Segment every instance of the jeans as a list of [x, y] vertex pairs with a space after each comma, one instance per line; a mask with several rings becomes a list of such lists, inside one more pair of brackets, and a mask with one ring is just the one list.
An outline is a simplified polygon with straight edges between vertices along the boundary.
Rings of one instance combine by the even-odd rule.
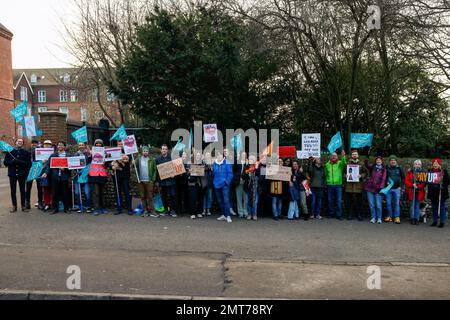
[[[176, 185], [173, 185], [169, 186], [161, 186], [161, 196], [164, 207], [166, 211], [169, 211], [169, 207], [171, 211], [175, 211], [175, 205], [176, 201], [177, 189]], [[169, 199], [169, 195], [170, 197], [170, 202]]]
[[19, 183], [19, 187], [21, 199], [21, 204], [22, 208], [25, 208], [26, 203], [26, 186], [25, 188], [26, 182], [26, 178], [28, 178], [24, 176], [22, 177], [9, 177], [11, 193], [11, 198], [13, 207], [17, 207], [17, 198], [16, 194], [17, 188], [17, 183]]
[[301, 208], [302, 214], [303, 216], [307, 217], [308, 215], [307, 200], [306, 191], [300, 191], [299, 194], [300, 198], [299, 199], [299, 208]]
[[130, 212], [132, 211], [132, 198], [130, 194], [129, 179], [129, 178], [124, 177], [126, 178], [117, 178], [116, 195], [116, 204], [120, 212], [122, 208], [124, 203], [122, 193], [122, 191], [125, 196], [126, 207], [129, 213]]
[[86, 208], [91, 208], [92, 206], [91, 193], [90, 185], [87, 183], [81, 184], [81, 185], [77, 182], [74, 183], [75, 202], [75, 204], [76, 202], [79, 206], [81, 210], [80, 195], [80, 190], [82, 190], [85, 196], [85, 203], [83, 203], [83, 207]]
[[212, 199], [213, 193], [212, 195], [213, 189], [209, 187], [207, 187], [205, 191], [203, 202], [203, 209], [206, 210], [210, 210], [212, 205]]
[[320, 188], [312, 188], [311, 191], [312, 191], [311, 198], [311, 207], [312, 214], [316, 217], [321, 216], [322, 206], [324, 194], [324, 189]]
[[[341, 186], [328, 186], [328, 202], [329, 216], [331, 217], [335, 217], [335, 211], [338, 218], [342, 218], [342, 199], [343, 187]], [[335, 210], [335, 198], [336, 200], [336, 212]]]
[[361, 217], [362, 199], [362, 193], [347, 193], [345, 194], [346, 202], [346, 207], [348, 211], [348, 218], [351, 219], [353, 218], [353, 214], [356, 213], [359, 218]]
[[400, 217], [400, 202], [401, 190], [402, 189], [399, 188], [395, 189], [391, 189], [386, 195], [387, 210], [388, 216], [392, 218], [393, 214], [392, 209], [392, 205], [394, 205], [395, 214], [395, 218]]
[[69, 209], [69, 199], [70, 193], [69, 195], [68, 181], [58, 179], [54, 179], [51, 181], [52, 189], [52, 195], [53, 207], [57, 212], [59, 209], [59, 202], [62, 201], [64, 205], [64, 209], [67, 210]]
[[410, 215], [411, 219], [414, 219], [419, 220], [420, 216], [420, 208], [419, 193], [417, 190], [415, 193], [415, 199], [414, 201], [410, 201]]
[[278, 218], [281, 216], [282, 210], [282, 200], [284, 200], [280, 197], [273, 197], [272, 200], [272, 210], [273, 216], [274, 218]]
[[291, 201], [289, 205], [288, 215], [288, 219], [292, 220], [294, 217], [299, 218], [299, 213], [298, 202], [296, 201]]
[[236, 194], [237, 208], [237, 212], [240, 217], [247, 216], [248, 214], [248, 208], [247, 210], [248, 204], [248, 198], [245, 192], [244, 193], [243, 185], [241, 184], [237, 186], [236, 187]]
[[[257, 193], [256, 196], [253, 202], [254, 203], [250, 203], [250, 201], [248, 201], [247, 211], [249, 216], [255, 217], [257, 216], [257, 212], [259, 199], [259, 195]], [[248, 200], [249, 196], [247, 193], [247, 198]]]
[[229, 186], [225, 186], [221, 188], [215, 188], [216, 196], [223, 216], [228, 217], [232, 216], [231, 215], [230, 198], [229, 199], [230, 193], [229, 195], [230, 190]]
[[[441, 223], [445, 223], [447, 218], [446, 205], [445, 206], [446, 201], [445, 200], [441, 200], [440, 207], [440, 221]], [[438, 202], [440, 201], [432, 201], [433, 221], [433, 222], [437, 223], [439, 219], [439, 207]]]
[[382, 218], [382, 198], [381, 194], [377, 193], [367, 192], [367, 194], [371, 215], [371, 219], [381, 220]]

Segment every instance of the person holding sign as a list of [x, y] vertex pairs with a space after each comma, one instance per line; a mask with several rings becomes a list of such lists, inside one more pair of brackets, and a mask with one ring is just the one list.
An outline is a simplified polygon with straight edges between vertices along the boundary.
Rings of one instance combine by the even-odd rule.
[[434, 227], [438, 226], [438, 221], [440, 221], [439, 228], [443, 228], [447, 219], [446, 204], [447, 199], [449, 199], [449, 193], [448, 189], [450, 182], [449, 174], [447, 170], [442, 168], [441, 161], [440, 157], [432, 160], [432, 167], [429, 171], [429, 173], [437, 173], [440, 175], [439, 184], [428, 184], [428, 199], [431, 201], [433, 214], [433, 222], [430, 226]]
[[[272, 198], [272, 212], [273, 218], [275, 221], [279, 221], [281, 217], [282, 211], [282, 202], [285, 191], [287, 187], [287, 182], [286, 182], [279, 180], [274, 180], [269, 182], [269, 193]], [[283, 159], [278, 159], [278, 165], [279, 167], [283, 167], [283, 163], [284, 165]]]
[[342, 215], [342, 204], [343, 182], [343, 171], [346, 167], [347, 163], [345, 156], [345, 152], [346, 151], [342, 150], [342, 159], [339, 161], [338, 156], [335, 152], [331, 154], [329, 162], [325, 166], [325, 172], [328, 195], [328, 200], [329, 218], [333, 218], [335, 217], [340, 220], [343, 220]]
[[[53, 201], [52, 196], [52, 191], [50, 181], [51, 180], [47, 177], [45, 178], [41, 176], [39, 180], [39, 184], [41, 187], [43, 192], [44, 212], [45, 212], [49, 211], [52, 206]], [[51, 140], [45, 140], [44, 143], [44, 148], [48, 150], [53, 149], [53, 154], [55, 150], [54, 148]], [[48, 158], [44, 160], [42, 160], [45, 166], [46, 166], [48, 162]]]
[[325, 171], [321, 158], [315, 158], [311, 157], [309, 159], [307, 171], [310, 182], [312, 200], [311, 201], [311, 210], [312, 218], [314, 217], [315, 219], [322, 220], [322, 215], [321, 217], [322, 210], [322, 206], [324, 195], [324, 190], [326, 186], [326, 182]]
[[370, 223], [375, 224], [375, 223], [382, 224], [382, 196], [380, 192], [386, 184], [387, 173], [386, 168], [383, 163], [383, 159], [380, 155], [376, 159], [375, 164], [370, 164], [368, 160], [365, 161], [365, 165], [369, 173], [369, 177], [365, 187], [367, 194], [371, 215], [371, 219]]
[[[89, 174], [89, 183], [91, 183], [93, 187], [93, 199], [94, 215], [96, 216], [100, 214], [106, 214], [107, 212], [104, 207], [104, 187], [107, 181], [107, 171], [105, 166], [104, 157], [104, 151], [103, 155], [99, 152], [95, 152], [93, 147], [92, 154], [92, 160], [90, 165]], [[94, 143], [94, 148], [99, 148], [104, 150], [104, 145], [103, 140], [97, 139]]]
[[[111, 165], [112, 171], [113, 169], [114, 182], [116, 186], [117, 194], [116, 198], [117, 210], [116, 215], [122, 214], [122, 207], [124, 203], [121, 193], [122, 191], [125, 195], [125, 199], [128, 215], [133, 215], [132, 204], [132, 198], [130, 194], [130, 189], [131, 167], [131, 156], [129, 155], [122, 154], [121, 159], [113, 161]], [[118, 141], [117, 146], [123, 150], [124, 146], [123, 141]]]
[[257, 160], [255, 155], [251, 154], [248, 160], [248, 164], [244, 167], [244, 171], [242, 176], [244, 181], [244, 190], [247, 196], [248, 210], [248, 215], [247, 219], [257, 221], [257, 213], [258, 203], [262, 190], [260, 182], [261, 171], [260, 164]]
[[57, 145], [57, 151], [50, 157], [43, 174], [42, 177], [45, 178], [49, 177], [52, 189], [53, 211], [51, 214], [59, 214], [59, 204], [61, 200], [64, 205], [64, 212], [69, 214], [69, 203], [70, 199], [69, 194], [69, 188], [70, 172], [68, 168], [64, 166], [59, 167], [51, 166], [57, 161], [52, 161], [52, 159], [57, 158], [67, 159], [70, 155], [66, 151], [66, 143], [63, 141], [59, 141]]
[[149, 156], [151, 150], [146, 146], [141, 148], [141, 153], [135, 161], [140, 181], [139, 185], [139, 189], [141, 197], [141, 201], [144, 209], [144, 217], [150, 216], [154, 218], [159, 218], [159, 215], [155, 213], [154, 202], [154, 188], [157, 176], [157, 172], [156, 163], [155, 159]]
[[[171, 211], [170, 215], [175, 218], [177, 217], [175, 205], [176, 203], [176, 180], [172, 177], [162, 180], [161, 179], [158, 171], [156, 186], [160, 188], [161, 192], [161, 196], [165, 210], [164, 215], [167, 216], [169, 215], [169, 210]], [[163, 144], [161, 148], [161, 154], [156, 160], [156, 164], [157, 166], [165, 163], [172, 162], [172, 159], [167, 145]]]
[[395, 224], [401, 224], [400, 215], [400, 202], [402, 189], [404, 185], [405, 174], [402, 168], [398, 165], [396, 155], [391, 155], [389, 159], [389, 164], [387, 167], [387, 181], [391, 181], [394, 183], [386, 194], [386, 200], [388, 216], [386, 217], [385, 222], [389, 223], [393, 221], [392, 205], [394, 205], [395, 215]]
[[406, 191], [408, 195], [408, 199], [410, 202], [410, 210], [411, 224], [415, 225], [419, 225], [420, 211], [420, 203], [424, 201], [425, 197], [425, 183], [418, 183], [416, 180], [416, 175], [423, 173], [421, 160], [416, 160], [412, 169], [407, 172], [405, 180]]
[[[202, 161], [202, 154], [197, 151], [192, 165], [187, 165], [187, 179], [189, 195], [189, 210], [191, 215], [191, 219], [203, 218], [202, 209], [203, 211], [203, 191], [204, 173], [205, 165]], [[196, 171], [200, 168], [203, 168], [203, 176], [199, 175], [200, 172], [194, 172], [193, 167], [196, 166]]]
[[[350, 178], [350, 172], [345, 174], [346, 181], [345, 186], [345, 194], [346, 208], [348, 211], [348, 220], [353, 220], [353, 214], [356, 213], [358, 221], [362, 221], [362, 198], [363, 194], [364, 186], [368, 173], [367, 169], [364, 165], [359, 159], [359, 154], [357, 150], [353, 150], [350, 157], [348, 164], [348, 171], [353, 170], [352, 168], [356, 168], [358, 172], [358, 176], [354, 176]], [[353, 171], [352, 174], [357, 175]]]
[[[78, 183], [79, 173], [78, 169], [74, 178], [74, 185], [75, 201], [80, 207], [78, 213], [82, 213], [81, 208], [81, 190], [84, 193], [86, 201], [84, 205], [83, 211], [90, 213], [92, 212], [92, 207], [91, 192], [89, 183]], [[92, 160], [92, 156], [90, 151], [84, 142], [80, 142], [78, 145], [78, 150], [74, 156], [84, 156], [86, 165], [90, 164]]]
[[17, 198], [16, 194], [17, 190], [17, 184], [19, 184], [19, 187], [21, 199], [21, 206], [22, 212], [27, 212], [26, 203], [26, 181], [32, 164], [31, 159], [31, 153], [24, 149], [23, 150], [24, 140], [20, 138], [16, 140], [15, 147], [11, 152], [6, 153], [4, 161], [4, 165], [8, 168], [8, 175], [10, 183], [11, 196], [12, 206], [11, 213], [17, 212]]

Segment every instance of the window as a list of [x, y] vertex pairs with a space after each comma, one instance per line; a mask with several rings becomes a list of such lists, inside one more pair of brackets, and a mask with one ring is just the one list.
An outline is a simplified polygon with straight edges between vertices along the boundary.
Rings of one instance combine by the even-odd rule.
[[68, 107], [67, 107], [61, 106], [63, 107], [59, 107], [59, 112], [62, 113], [66, 114], [67, 115], [66, 117], [66, 121], [69, 117], [69, 111]]
[[69, 74], [65, 74], [63, 78], [64, 83], [69, 83], [70, 81], [70, 75]]
[[46, 101], [46, 91], [44, 90], [39, 90], [38, 93], [38, 102], [41, 103], [45, 103]]
[[34, 74], [32, 74], [30, 78], [31, 83], [33, 84], [37, 83], [37, 76]]
[[47, 110], [47, 107], [38, 107], [38, 113], [47, 112], [48, 108]]
[[23, 101], [28, 101], [28, 92], [26, 87], [21, 87], [20, 94], [20, 99]]
[[72, 90], [70, 91], [71, 97], [71, 102], [77, 102], [78, 100], [78, 91], [76, 90]]
[[19, 124], [18, 127], [18, 135], [19, 137], [23, 137], [23, 128], [21, 124]]
[[113, 102], [115, 99], [115, 95], [113, 93], [109, 92], [107, 94], [107, 101], [109, 102]]
[[60, 90], [60, 102], [68, 102], [68, 95], [67, 90]]
[[85, 107], [81, 107], [81, 120], [82, 122], [86, 122], [87, 120], [87, 108]]
[[98, 89], [93, 89], [92, 94], [92, 101], [94, 102], [98, 102]]
[[105, 115], [103, 111], [96, 111], [95, 114], [96, 118], [99, 119], [103, 119]]

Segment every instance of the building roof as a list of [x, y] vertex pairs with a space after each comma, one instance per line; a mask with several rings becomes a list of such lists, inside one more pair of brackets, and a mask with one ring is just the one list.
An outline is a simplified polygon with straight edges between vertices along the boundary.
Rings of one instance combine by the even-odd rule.
[[[72, 85], [77, 82], [81, 74], [80, 70], [76, 68], [48, 68], [44, 69], [13, 69], [14, 84], [16, 84], [21, 77], [24, 72], [30, 81], [31, 85], [37, 86], [64, 85]], [[36, 76], [36, 82], [33, 81], [33, 75]], [[65, 77], [68, 76], [68, 82], [65, 82]]]
[[3, 36], [11, 40], [13, 36], [13, 33], [9, 30], [2, 24], [0, 22], [0, 36]]

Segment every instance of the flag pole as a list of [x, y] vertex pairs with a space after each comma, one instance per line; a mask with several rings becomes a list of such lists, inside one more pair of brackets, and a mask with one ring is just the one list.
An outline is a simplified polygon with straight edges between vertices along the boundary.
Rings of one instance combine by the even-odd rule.
[[131, 154], [132, 158], [133, 166], [134, 166], [137, 179], [139, 185], [141, 183], [137, 169], [135, 161], [134, 154]]
[[117, 197], [117, 204], [118, 208], [116, 208], [120, 211], [122, 206], [120, 196], [119, 190], [118, 186], [117, 173], [118, 172], [114, 171], [115, 181]]
[[79, 170], [77, 170], [78, 180], [79, 196], [80, 206], [80, 210], [82, 214], [84, 212], [83, 207], [82, 195], [81, 190], [82, 190], [81, 187], [81, 183], [79, 183], [79, 172], [80, 174]]

